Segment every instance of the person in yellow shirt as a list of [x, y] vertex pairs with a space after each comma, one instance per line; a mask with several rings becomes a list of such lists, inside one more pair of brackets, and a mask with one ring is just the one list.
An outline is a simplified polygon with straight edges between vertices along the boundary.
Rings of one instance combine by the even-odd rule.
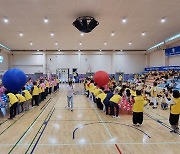
[[173, 93], [173, 97], [170, 102], [169, 105], [170, 103], [170, 110], [169, 123], [170, 123], [173, 130], [169, 131], [172, 132], [177, 133], [179, 129], [178, 126], [179, 121], [180, 109], [180, 94], [178, 90], [174, 90]]
[[10, 118], [8, 119], [13, 119], [16, 115], [17, 106], [18, 102], [18, 100], [14, 93], [8, 92], [10, 91], [5, 91], [6, 96], [7, 94], [8, 100], [8, 101], [10, 109]]
[[39, 95], [39, 91], [37, 86], [37, 82], [33, 82], [33, 87], [31, 88], [32, 94], [32, 108], [34, 106], [34, 102], [35, 100], [35, 105], [39, 106], [39, 102], [38, 99]]
[[[93, 97], [93, 102], [96, 103], [96, 99], [95, 95], [96, 91], [98, 88], [96, 83], [95, 83], [93, 88], [91, 89], [92, 99]], [[97, 95], [96, 94], [96, 96], [97, 96]]]
[[136, 90], [136, 97], [134, 97], [133, 101], [132, 99], [133, 106], [133, 110], [132, 108], [133, 112], [133, 116], [132, 121], [133, 119], [133, 125], [137, 125], [138, 126], [142, 124], [143, 120], [143, 109], [145, 104], [147, 104], [147, 102], [146, 102], [141, 94], [141, 90]]
[[29, 91], [24, 88], [26, 87], [23, 87], [22, 90], [22, 94], [25, 98], [26, 100], [24, 104], [25, 108], [25, 111], [29, 110], [29, 106], [32, 98], [32, 96]]
[[16, 96], [18, 99], [18, 103], [17, 110], [19, 115], [20, 111], [20, 105], [21, 107], [21, 112], [25, 111], [24, 110], [24, 102], [26, 101], [25, 97], [21, 94], [16, 94]]
[[94, 85], [94, 81], [92, 80], [91, 80], [89, 86], [89, 97], [92, 101], [93, 98], [92, 91], [95, 87]]
[[[110, 110], [110, 115], [114, 116], [112, 117], [114, 118], [118, 118], [119, 116], [119, 104], [121, 100], [122, 96], [122, 93], [117, 93], [119, 92], [118, 89], [115, 89], [114, 94], [111, 98], [110, 101], [110, 107], [111, 105]], [[116, 115], [114, 112], [114, 108], [116, 108]]]
[[52, 80], [49, 80], [49, 92], [47, 93], [51, 94], [52, 92], [52, 86], [53, 88]]
[[105, 88], [101, 87], [100, 93], [101, 94], [97, 95], [96, 100], [97, 107], [101, 110], [103, 110], [103, 106], [105, 110], [105, 106], [103, 102], [107, 95], [104, 91], [104, 89]]
[[39, 95], [38, 97], [39, 105], [41, 103], [42, 99], [42, 86], [41, 88], [40, 83], [39, 81], [37, 88], [38, 86], [38, 91]]
[[60, 89], [59, 88], [59, 84], [60, 82], [57, 76], [56, 78], [56, 84], [57, 82], [56, 90]]
[[153, 103], [153, 107], [151, 108], [156, 109], [157, 107], [157, 99], [158, 91], [157, 86], [157, 82], [155, 82], [154, 81], [153, 86], [151, 89], [151, 95]]
[[122, 75], [120, 73], [119, 78], [119, 82], [122, 82]]
[[94, 94], [93, 92], [95, 99], [100, 93], [101, 89], [97, 87], [94, 91]]

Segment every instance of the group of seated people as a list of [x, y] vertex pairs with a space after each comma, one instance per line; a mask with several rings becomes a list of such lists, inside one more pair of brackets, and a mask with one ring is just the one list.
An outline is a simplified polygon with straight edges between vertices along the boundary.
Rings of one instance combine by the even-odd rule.
[[32, 82], [31, 78], [28, 80], [24, 87], [19, 91], [15, 92], [11, 92], [6, 89], [1, 85], [1, 94], [0, 101], [1, 107], [5, 107], [10, 109], [9, 110], [10, 115], [9, 119], [11, 119], [15, 118], [16, 115], [21, 113], [30, 109], [30, 107], [37, 106], [44, 100], [45, 100], [47, 96], [53, 92], [57, 91], [59, 88], [59, 80], [55, 77], [50, 78], [52, 79], [47, 79], [47, 77], [43, 78], [44, 77], [41, 77], [36, 80], [37, 81]]

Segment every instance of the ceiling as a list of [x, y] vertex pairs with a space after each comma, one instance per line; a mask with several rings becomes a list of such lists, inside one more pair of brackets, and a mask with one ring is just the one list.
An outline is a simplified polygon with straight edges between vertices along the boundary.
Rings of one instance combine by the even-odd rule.
[[[180, 0], [0, 0], [0, 43], [8, 47], [13, 50], [55, 50], [59, 49], [64, 50], [100, 50], [98, 49], [107, 50], [144, 50], [180, 32]], [[80, 33], [71, 23], [79, 16], [88, 16], [86, 15], [93, 16], [100, 23], [92, 32], [81, 36]], [[160, 21], [163, 16], [168, 20], [164, 23], [161, 23]], [[127, 22], [123, 25], [122, 21], [123, 17], [127, 18]], [[4, 24], [3, 20], [4, 18], [8, 18], [9, 22]], [[45, 17], [50, 21], [44, 24], [43, 20]], [[141, 36], [141, 33], [145, 31], [147, 36]], [[54, 37], [49, 36], [51, 32], [54, 32]], [[18, 36], [20, 32], [24, 33], [22, 37]], [[111, 36], [112, 32], [114, 32], [115, 36]], [[56, 41], [59, 45], [54, 45]], [[105, 41], [108, 45], [103, 45]], [[132, 41], [132, 45], [127, 44]], [[78, 44], [82, 41], [82, 45]], [[32, 47], [30, 44], [32, 42]]]

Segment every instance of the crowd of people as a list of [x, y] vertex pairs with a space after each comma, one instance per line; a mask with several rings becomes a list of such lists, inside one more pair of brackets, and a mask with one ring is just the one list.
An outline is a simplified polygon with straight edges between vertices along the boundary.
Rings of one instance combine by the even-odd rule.
[[55, 78], [57, 77], [52, 77], [51, 79], [47, 79], [47, 77], [43, 78], [44, 77], [41, 77], [34, 81], [32, 81], [30, 77], [29, 79], [25, 85], [20, 91], [12, 92], [9, 91], [4, 88], [2, 84], [1, 86], [0, 89], [0, 101], [1, 107], [8, 108], [9, 110], [9, 115], [10, 115], [9, 119], [11, 119], [15, 118], [16, 115], [21, 113], [25, 111], [27, 111], [35, 106], [39, 106], [39, 105], [42, 101], [46, 99], [47, 96], [53, 92], [54, 92], [59, 89], [59, 79]]
[[[133, 118], [133, 124], [136, 126], [140, 126], [143, 121], [143, 109], [145, 105], [150, 105], [153, 109], [157, 109], [159, 103], [163, 110], [170, 108], [170, 114], [169, 121], [172, 127], [172, 132], [177, 132], [178, 128], [178, 124], [180, 111], [180, 95], [179, 90], [175, 90], [171, 87], [159, 88], [158, 85], [161, 79], [165, 77], [167, 81], [171, 76], [174, 80], [175, 75], [179, 77], [179, 73], [177, 73], [172, 71], [168, 71], [163, 73], [159, 72], [149, 72], [145, 74], [135, 76], [134, 80], [130, 82], [129, 81], [125, 82], [119, 81], [120, 82], [115, 82], [114, 78], [110, 79], [108, 85], [100, 87], [94, 82], [92, 78], [86, 78], [84, 82], [84, 86], [86, 93], [87, 97], [95, 103], [96, 103], [98, 108], [114, 118], [119, 118], [119, 113], [121, 109], [122, 113], [124, 111], [127, 113], [132, 113]], [[164, 75], [157, 79], [153, 80], [152, 84], [146, 84], [146, 80], [151, 76], [156, 76]], [[167, 77], [168, 74], [168, 79]]]

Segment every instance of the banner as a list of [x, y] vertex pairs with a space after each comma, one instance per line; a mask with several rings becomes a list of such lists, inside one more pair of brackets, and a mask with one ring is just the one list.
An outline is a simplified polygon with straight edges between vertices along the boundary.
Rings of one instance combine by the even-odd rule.
[[175, 47], [166, 49], [165, 50], [165, 56], [169, 56], [180, 55], [180, 46]]
[[163, 66], [159, 67], [151, 67], [145, 68], [145, 71], [164, 71], [171, 70], [180, 71], [180, 66]]

